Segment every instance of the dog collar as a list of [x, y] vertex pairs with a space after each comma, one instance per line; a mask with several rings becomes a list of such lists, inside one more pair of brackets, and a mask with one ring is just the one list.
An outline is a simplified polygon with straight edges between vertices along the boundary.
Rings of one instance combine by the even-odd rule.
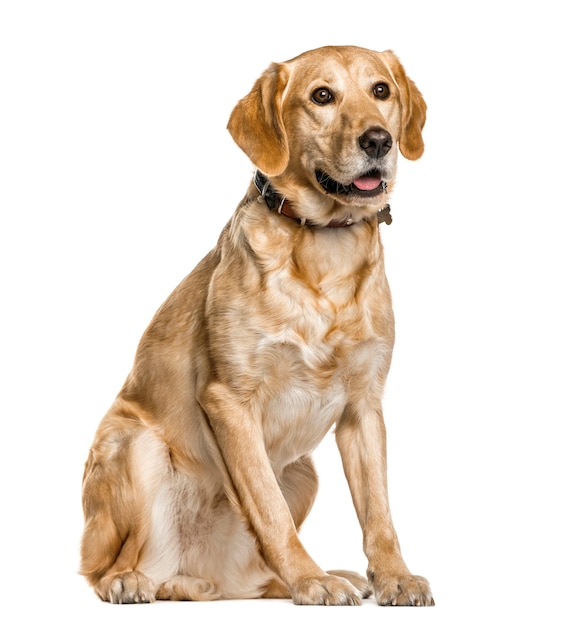
[[[291, 202], [273, 188], [268, 178], [260, 171], [256, 170], [254, 178], [254, 183], [261, 197], [269, 209], [296, 221], [302, 226], [306, 226], [320, 228], [322, 227], [305, 218], [301, 218], [296, 215], [292, 209]], [[333, 220], [323, 227], [336, 228], [348, 227], [367, 220], [355, 221], [351, 218], [340, 220]], [[383, 208], [378, 211], [377, 216], [378, 223], [382, 223], [391, 224], [392, 218], [390, 211], [390, 205], [386, 204]]]

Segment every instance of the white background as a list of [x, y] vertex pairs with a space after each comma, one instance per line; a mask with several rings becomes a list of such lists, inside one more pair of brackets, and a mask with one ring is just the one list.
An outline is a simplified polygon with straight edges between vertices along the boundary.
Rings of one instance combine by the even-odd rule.
[[[6, 1], [0, 5], [0, 32], [1, 490], [1, 622], [15, 625], [45, 616], [80, 624], [212, 623], [215, 619], [301, 624], [316, 619], [331, 623], [440, 624], [562, 623], [561, 458], [562, 378], [561, 111], [560, 20], [552, 0], [456, 3], [431, 1], [255, 2]], [[379, 50], [394, 48], [427, 100], [426, 153], [417, 163], [402, 160], [392, 205], [394, 222], [382, 232], [397, 319], [397, 344], [386, 396], [391, 504], [407, 564], [431, 581], [437, 604], [433, 609], [382, 609], [367, 600], [361, 608], [304, 608], [282, 601], [249, 601], [117, 607], [101, 603], [76, 573], [82, 518], [80, 495], [82, 469], [96, 426], [127, 375], [139, 337], [160, 303], [211, 246], [245, 191], [253, 168], [225, 131], [229, 112], [268, 64], [324, 44], [352, 44]], [[365, 570], [360, 535], [331, 435], [315, 455], [322, 483], [318, 501], [303, 531], [303, 541], [322, 567]]]

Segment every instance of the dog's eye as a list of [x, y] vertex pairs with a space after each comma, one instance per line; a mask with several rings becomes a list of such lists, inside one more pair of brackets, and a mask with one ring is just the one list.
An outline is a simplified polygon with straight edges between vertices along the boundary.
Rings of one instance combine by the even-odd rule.
[[390, 90], [388, 85], [384, 83], [377, 83], [373, 89], [374, 95], [379, 99], [384, 100], [388, 98], [390, 94]]
[[317, 88], [312, 94], [311, 98], [314, 103], [320, 105], [325, 105], [329, 103], [333, 100], [334, 96], [327, 88]]

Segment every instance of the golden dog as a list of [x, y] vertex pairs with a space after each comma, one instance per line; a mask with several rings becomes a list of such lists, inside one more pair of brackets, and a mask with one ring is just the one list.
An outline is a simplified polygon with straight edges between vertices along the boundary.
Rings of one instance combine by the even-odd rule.
[[[433, 605], [428, 581], [410, 573], [403, 560], [389, 511], [386, 476], [386, 442], [381, 400], [394, 342], [394, 322], [378, 227], [395, 180], [398, 151], [411, 160], [422, 156], [426, 104], [394, 54], [344, 46], [311, 50], [287, 62], [271, 65], [233, 110], [227, 128], [257, 169], [255, 177], [216, 245], [162, 305], [141, 340], [132, 371], [97, 432], [85, 469], [83, 491], [85, 526], [81, 549], [81, 571], [103, 600], [118, 603], [265, 597], [292, 598], [295, 604], [355, 605], [373, 593], [378, 604]], [[368, 579], [347, 571], [324, 572], [311, 558], [298, 538], [298, 530], [311, 508], [318, 485], [310, 455], [332, 425], [363, 534]]]

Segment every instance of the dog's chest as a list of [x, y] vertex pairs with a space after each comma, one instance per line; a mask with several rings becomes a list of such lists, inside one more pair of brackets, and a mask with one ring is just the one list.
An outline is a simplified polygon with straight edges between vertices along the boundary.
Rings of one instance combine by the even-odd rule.
[[[346, 233], [299, 233], [299, 239], [289, 230], [266, 231], [260, 228], [246, 230], [246, 249], [253, 249], [252, 257], [241, 250], [248, 266], [236, 279], [237, 288], [233, 290], [233, 273], [224, 272], [231, 279], [229, 300], [221, 300], [221, 310], [225, 312], [225, 332], [217, 343], [217, 352], [229, 365], [221, 371], [231, 380], [241, 400], [250, 407], [254, 419], [261, 424], [267, 449], [274, 467], [282, 467], [314, 449], [343, 412], [351, 397], [370, 387], [387, 367], [393, 339], [391, 304], [377, 233], [367, 228]], [[233, 262], [223, 267], [230, 269]]]
[[[320, 289], [315, 295], [294, 293], [286, 299], [278, 291], [277, 311], [284, 310], [282, 324], [267, 326], [253, 352], [251, 370], [259, 373], [252, 394], [252, 403], [257, 419], [261, 420], [266, 444], [274, 466], [282, 466], [313, 450], [343, 412], [351, 394], [377, 378], [377, 372], [384, 364], [382, 346], [386, 345], [386, 338], [376, 336], [369, 318], [351, 295], [341, 298], [349, 304], [337, 306], [332, 298], [325, 296]], [[344, 288], [350, 291], [353, 287]]]
[[255, 389], [252, 402], [253, 410], [256, 419], [261, 422], [266, 446], [274, 466], [279, 465], [280, 469], [316, 447], [334, 422], [342, 412], [346, 403], [346, 387], [342, 374], [337, 368], [312, 366], [312, 357], [320, 364], [323, 360], [310, 349], [303, 351], [295, 343], [287, 343], [273, 344], [257, 356], [264, 365], [264, 376]]

